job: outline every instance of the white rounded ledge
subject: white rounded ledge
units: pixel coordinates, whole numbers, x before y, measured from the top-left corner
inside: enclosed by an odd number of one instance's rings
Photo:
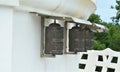
[[[20,0],[20,7],[24,7],[28,8],[32,11],[38,10],[42,12],[42,13],[54,15],[54,14],[63,15],[69,16],[82,19],[87,20],[91,13],[92,14],[96,9],[96,7],[95,0]]]
[[[97,0],[0,0],[0,5],[5,6],[14,6],[14,8],[19,10],[22,9],[20,10],[25,10],[29,12],[31,11],[36,12],[43,14],[54,15],[62,16],[66,16],[78,18],[82,19],[87,20],[91,13],[92,14],[96,9],[96,5],[95,1]]]

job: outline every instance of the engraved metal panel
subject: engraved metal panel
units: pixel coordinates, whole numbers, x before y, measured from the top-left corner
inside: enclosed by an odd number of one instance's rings
[[[73,28],[69,30],[69,51],[76,52],[80,52],[85,51],[84,46],[84,30],[81,30],[80,27],[76,26],[74,27]]]
[[[85,32],[85,49],[88,50],[92,50],[94,47],[94,32],[93,32],[88,29],[86,29]]]
[[[56,54],[60,55],[63,54],[63,50],[64,38],[64,27],[61,27],[59,24],[53,23],[51,24],[47,27],[46,26],[45,33],[45,54]]]

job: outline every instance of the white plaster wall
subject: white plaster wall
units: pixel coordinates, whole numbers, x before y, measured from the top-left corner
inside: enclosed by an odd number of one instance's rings
[[[13,49],[12,60],[13,58],[12,63],[12,69],[13,71],[11,72],[79,72],[79,67],[78,69],[79,61],[80,58],[78,53],[78,55],[65,55],[57,56],[54,58],[44,58],[46,57],[41,58],[40,55],[40,46],[41,42],[40,44],[41,33],[40,28],[41,30],[40,25],[40,17],[38,16],[32,15],[28,13],[23,12],[19,12],[17,10],[14,14],[14,16],[13,21],[14,19],[13,28]]]
[[[11,68],[12,54],[12,25],[13,11],[10,7],[4,7],[0,6],[0,72],[11,72]]]
[[[7,6],[19,6],[19,0],[0,0],[0,5]]]
[[[28,13],[20,12],[14,12],[14,17],[13,21],[14,19],[13,30],[13,59],[12,64],[13,62],[12,68],[13,66],[13,72],[45,72],[44,69],[44,59],[40,58],[40,28],[41,30],[40,25],[40,17],[32,15]]]

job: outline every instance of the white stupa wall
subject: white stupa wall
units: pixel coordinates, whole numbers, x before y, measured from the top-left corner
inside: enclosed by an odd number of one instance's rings
[[[46,57],[48,58],[43,57],[40,57],[41,41],[41,18],[40,16],[36,16],[29,13],[29,9],[28,7],[28,11],[24,12],[25,11],[19,11],[21,7],[23,6],[19,5],[19,0],[0,0],[0,72],[80,72],[78,66],[79,66],[80,54],[76,54],[74,55],[70,54],[66,54],[59,56],[54,57],[56,58],[52,58]],[[32,10],[30,9],[32,11],[36,11],[36,9],[32,8]],[[94,10],[93,8],[92,12]]]
[[[0,59],[0,72],[57,72],[71,72],[78,71],[78,63],[79,59],[78,55],[68,55],[56,56],[56,58],[49,58],[40,57],[41,41],[41,18],[40,16],[36,16],[31,14],[27,12],[19,11],[14,10],[12,7],[7,7],[1,6],[0,9],[0,45]]]
[[[12,65],[11,67],[12,63],[12,54],[13,48],[12,50],[13,46],[12,48],[13,33],[12,30],[13,32],[13,19],[12,21],[13,17],[13,10],[11,8],[7,7],[0,6],[0,72],[12,72]]]

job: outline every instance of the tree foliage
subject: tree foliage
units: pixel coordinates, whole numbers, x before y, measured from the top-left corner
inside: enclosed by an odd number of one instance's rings
[[[89,21],[93,23],[101,23],[102,20],[101,19],[99,15],[95,14],[91,14],[91,15],[88,20]]]
[[[112,23],[103,22],[100,17],[100,16],[96,14],[92,14],[88,20],[93,23],[98,23],[103,25],[107,27],[108,27],[109,31],[108,32],[96,33],[95,32],[94,43],[94,49],[97,50],[101,50],[109,47],[110,48],[116,51],[120,51],[120,25]]]
[[[116,16],[114,16],[112,17],[112,21],[117,24],[119,24],[120,18],[120,0],[116,0],[116,5],[115,6],[111,6],[111,8],[116,10],[117,11]]]

